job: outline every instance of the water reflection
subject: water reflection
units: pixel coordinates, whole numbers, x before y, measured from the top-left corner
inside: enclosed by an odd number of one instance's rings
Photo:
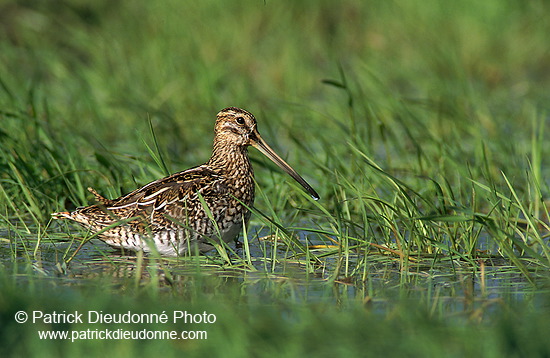
[[[43,242],[36,246],[36,241],[0,242],[0,262],[5,273],[14,273],[21,282],[38,277],[50,280],[56,284],[81,287],[100,286],[104,289],[124,291],[150,289],[191,299],[199,294],[215,296],[223,295],[254,302],[329,302],[342,306],[359,302],[373,312],[386,312],[396,300],[420,303],[434,313],[460,313],[475,320],[490,312],[503,300],[521,300],[531,297],[536,290],[516,268],[503,259],[488,258],[475,268],[466,262],[425,258],[404,263],[400,257],[361,250],[324,256],[325,250],[320,249],[298,254],[273,237],[263,237],[249,242],[250,257],[242,245],[229,245],[229,262],[214,252],[207,255],[167,259],[120,251],[110,247],[99,240],[92,240],[77,250],[78,244],[73,241]]]

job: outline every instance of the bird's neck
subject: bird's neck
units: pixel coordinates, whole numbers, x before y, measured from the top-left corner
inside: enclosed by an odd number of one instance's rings
[[[234,173],[248,173],[253,171],[249,160],[247,146],[240,146],[221,140],[214,140],[213,152],[207,164],[211,168],[216,171],[229,174]]]

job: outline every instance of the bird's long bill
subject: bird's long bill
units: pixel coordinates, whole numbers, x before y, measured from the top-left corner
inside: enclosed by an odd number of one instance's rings
[[[267,144],[260,136],[256,131],[250,143],[263,154],[276,164],[287,173],[294,179],[303,186],[306,191],[311,195],[313,199],[318,200],[319,196],[315,190],[288,164],[271,149]]]

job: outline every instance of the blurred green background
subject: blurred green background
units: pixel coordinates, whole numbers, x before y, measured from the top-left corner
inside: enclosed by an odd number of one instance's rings
[[[550,1],[445,1],[213,0],[191,1],[44,0],[0,2],[0,320],[0,342],[7,355],[61,356],[70,354],[195,355],[266,355],[295,356],[303,354],[417,356],[545,356],[550,351],[545,337],[548,312],[548,208],[550,147],[547,142],[550,95]],[[176,271],[188,261],[118,262],[116,258],[85,253],[85,259],[65,264],[73,249],[58,249],[80,235],[50,222],[50,213],[91,203],[88,185],[111,199],[164,175],[205,162],[210,154],[215,113],[228,106],[243,107],[256,115],[260,133],[322,196],[315,204],[291,180],[251,149],[259,191],[255,206],[284,227],[294,228],[341,246],[318,256],[326,266],[313,267],[308,257],[296,256],[307,282],[295,281],[292,272],[295,256],[283,261],[283,272],[246,268],[229,280],[225,264],[211,263],[214,273],[199,277],[174,274],[175,280],[159,278],[156,273]],[[36,326],[16,325],[12,317],[19,309],[102,309],[109,312],[129,310],[179,309],[211,310],[220,316],[208,342],[87,342],[37,341]],[[431,270],[442,261],[450,270],[451,287],[432,283],[440,278]],[[502,271],[512,273],[495,292],[486,287],[485,268],[498,287]],[[390,259],[368,249],[373,242],[401,254]],[[250,226],[275,230],[255,215]],[[465,283],[463,268],[472,278],[471,287]]]
[[[148,138],[150,118],[171,172],[204,162],[209,156],[214,115],[226,106],[240,106],[257,114],[261,133],[325,195],[334,192],[319,179],[328,174],[334,178],[334,168],[357,165],[348,144],[354,143],[385,168],[401,168],[430,176],[468,161],[472,167],[479,166],[482,142],[497,167],[516,166],[526,169],[534,126],[545,120],[548,106],[549,54],[546,36],[549,27],[545,1],[463,1],[450,3],[441,1],[340,1],[203,1],[194,3],[177,1],[50,1],[4,1],[1,6],[0,45],[2,73],[0,98],[6,133],[18,116],[30,115],[47,134],[29,138],[46,146],[64,145],[71,154],[78,148],[78,169],[96,170],[108,176],[101,181],[97,172],[83,185],[100,186],[122,180],[121,192],[134,189],[136,182],[126,182],[129,156],[149,161],[143,138]],[[153,173],[137,179],[142,184],[161,173]],[[84,204],[88,194],[81,193],[75,204]],[[28,134],[7,133],[14,141]],[[33,124],[17,122],[15,126],[25,126],[29,132]],[[35,173],[47,180],[51,174]],[[422,161],[412,169],[411,160]],[[58,190],[52,196],[63,196]]]

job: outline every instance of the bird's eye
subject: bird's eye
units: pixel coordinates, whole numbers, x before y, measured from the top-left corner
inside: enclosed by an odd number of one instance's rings
[[[245,124],[245,121],[243,117],[238,117],[237,116],[236,121],[239,125],[241,125]]]

